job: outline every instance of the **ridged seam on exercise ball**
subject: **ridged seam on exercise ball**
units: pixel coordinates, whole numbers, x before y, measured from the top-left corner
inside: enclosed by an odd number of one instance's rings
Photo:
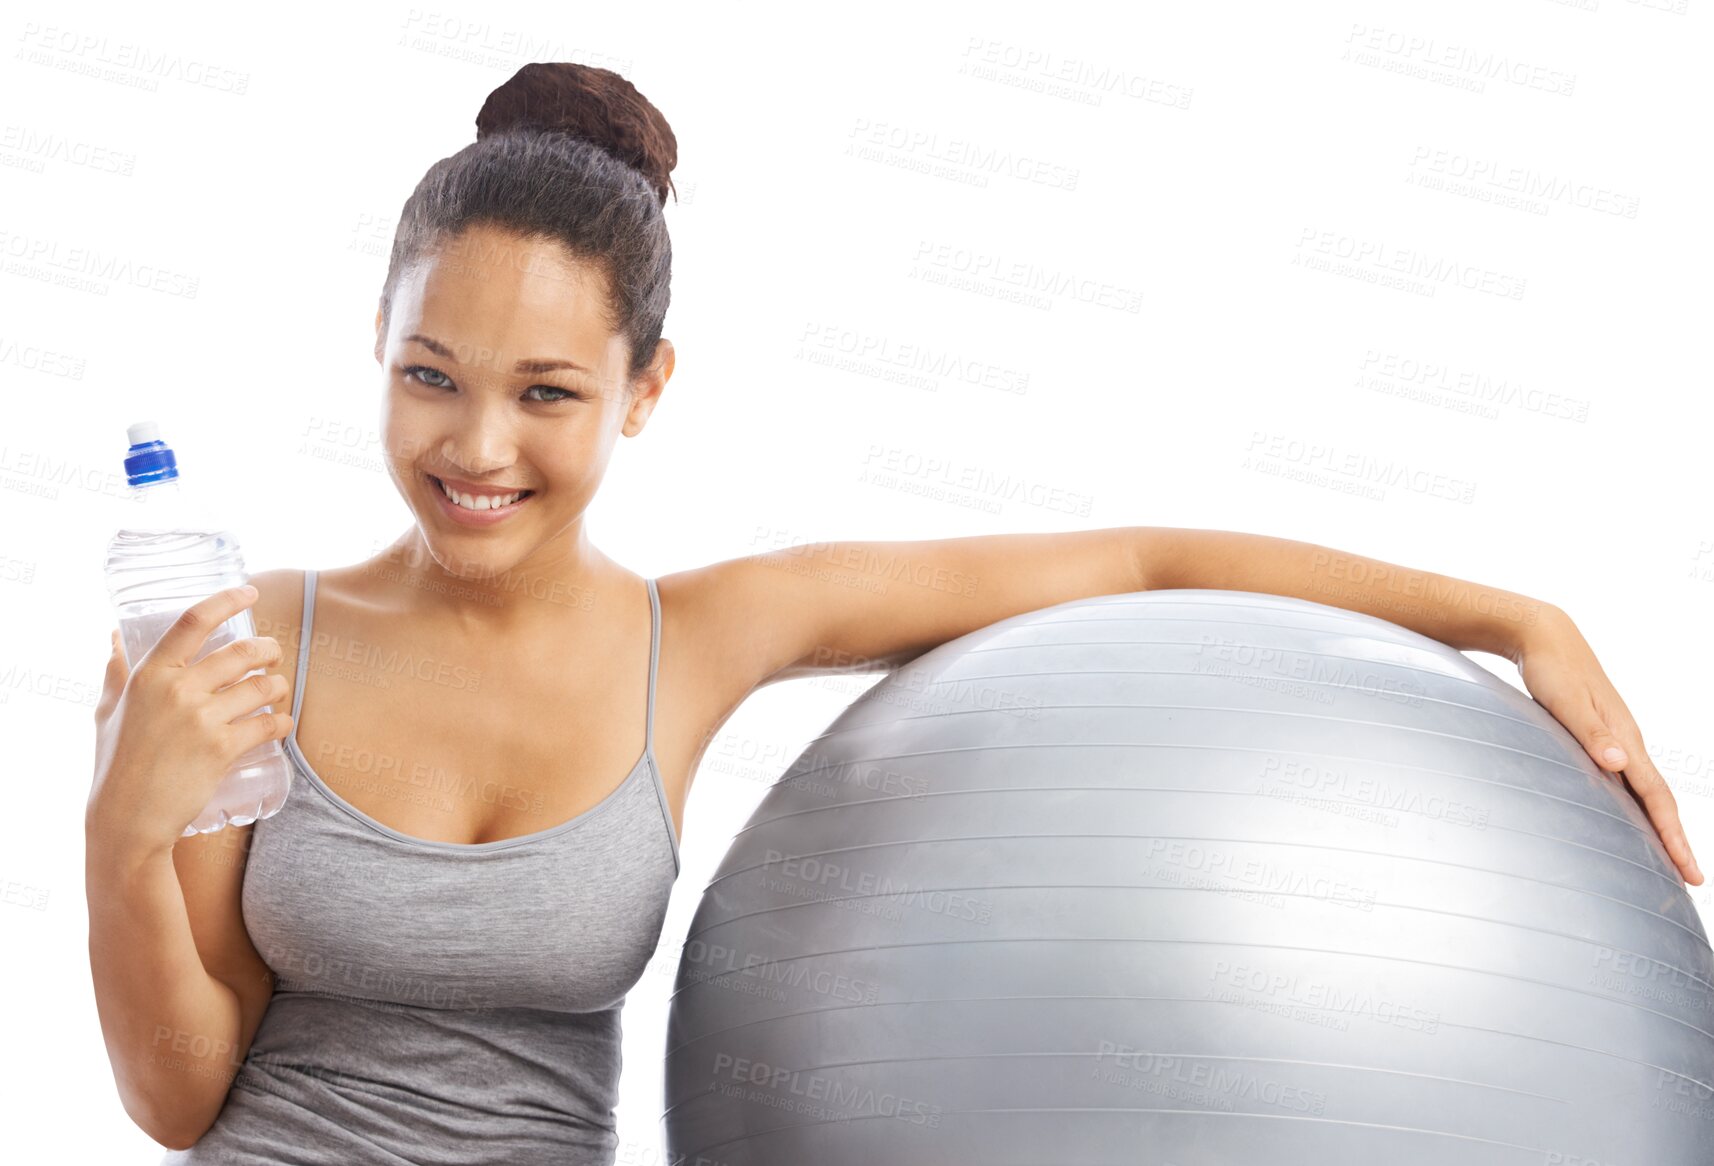
[[[1539,704],[1455,649],[1386,621],[1307,601],[1249,592],[1176,590],[1095,597],[1019,615],[936,648],[874,686],[839,716],[769,790],[710,881],[687,935],[669,1022],[665,1124],[670,1158],[687,1166],[1242,1164],[1703,1164],[1714,1146],[1712,962],[1704,928],[1643,810]]]

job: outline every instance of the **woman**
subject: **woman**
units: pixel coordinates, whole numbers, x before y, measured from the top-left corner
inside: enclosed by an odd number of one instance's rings
[[[404,206],[376,319],[389,471],[417,524],[369,563],[325,572],[272,571],[197,604],[129,675],[116,643],[99,709],[98,763],[87,818],[92,963],[104,1033],[126,1110],[181,1163],[310,1162],[611,1162],[622,1000],[656,947],[677,864],[683,806],[704,745],[749,693],[780,678],[899,665],[938,644],[1019,613],[1094,595],[1164,587],[1231,588],[1300,596],[1381,615],[1456,645],[1503,654],[1602,767],[1627,778],[1685,876],[1701,882],[1670,796],[1628,712],[1570,619],[1549,603],[1416,572],[1411,619],[1389,606],[1377,564],[1304,544],[1218,532],[1137,527],[877,545],[815,544],[643,581],[590,543],[583,522],[618,438],[642,432],[673,370],[673,346],[660,336],[669,298],[670,247],[662,215],[677,145],[662,115],[616,73],[572,64],[530,64],[490,95],[477,119],[478,141],[432,167]],[[286,740],[296,787],[276,817],[179,841],[232,759],[265,738]],[[213,627],[254,601],[260,634],[191,663]],[[247,715],[290,695],[291,714]]]

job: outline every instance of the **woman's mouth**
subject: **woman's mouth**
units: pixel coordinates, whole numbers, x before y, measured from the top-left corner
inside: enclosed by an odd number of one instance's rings
[[[425,473],[441,512],[453,521],[470,526],[490,526],[503,521],[520,510],[536,493],[532,490],[499,491],[489,490],[478,492],[447,484],[434,475]]]

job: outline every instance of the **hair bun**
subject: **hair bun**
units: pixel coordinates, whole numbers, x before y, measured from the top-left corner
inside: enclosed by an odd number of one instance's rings
[[[525,65],[489,95],[476,117],[477,139],[510,131],[557,131],[588,140],[642,173],[664,205],[671,185],[671,172],[676,165],[676,138],[663,115],[620,74],[604,68],[569,62],[534,62]]]

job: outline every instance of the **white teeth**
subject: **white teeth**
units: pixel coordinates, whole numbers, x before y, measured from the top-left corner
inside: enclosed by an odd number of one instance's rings
[[[439,482],[442,492],[459,507],[474,510],[485,510],[498,508],[515,502],[525,495],[522,491],[503,496],[472,495],[454,491],[443,482]]]

